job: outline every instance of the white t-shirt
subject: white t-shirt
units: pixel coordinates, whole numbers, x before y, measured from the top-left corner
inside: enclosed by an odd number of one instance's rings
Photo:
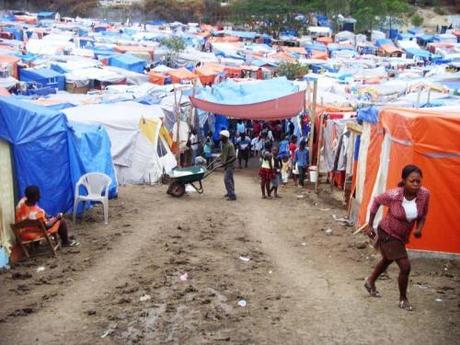
[[[415,198],[409,201],[404,196],[403,199],[402,205],[405,211],[406,215],[406,219],[410,222],[417,218],[418,215],[416,203],[416,199]]]

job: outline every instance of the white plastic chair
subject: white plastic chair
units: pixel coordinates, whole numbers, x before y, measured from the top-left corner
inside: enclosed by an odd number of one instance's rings
[[[111,178],[105,174],[99,173],[87,173],[80,178],[76,185],[74,204],[73,215],[73,221],[75,224],[76,218],[77,208],[80,201],[88,201],[99,202],[103,204],[104,212],[104,218],[105,224],[108,224],[108,201],[109,187],[112,182]],[[86,187],[87,195],[80,195],[80,186]]]

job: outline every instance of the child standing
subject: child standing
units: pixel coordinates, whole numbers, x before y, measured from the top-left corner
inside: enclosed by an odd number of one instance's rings
[[[261,179],[261,185],[260,183],[262,194],[262,199],[271,198],[271,190],[270,185],[274,175],[274,163],[272,154],[267,149],[261,153],[261,166],[259,170],[259,176]]]
[[[278,155],[278,147],[274,146],[273,146],[272,150],[273,164],[273,175],[271,183],[271,192],[273,192],[275,198],[281,198],[278,194],[278,188],[280,183],[281,177],[281,159]]]
[[[294,165],[295,163],[297,170],[298,168],[299,179],[299,183],[303,188],[304,184],[305,174],[309,164],[309,153],[307,148],[306,147],[306,142],[301,140],[300,144],[299,149],[296,150],[295,154]]]
[[[281,161],[281,178],[283,185],[286,185],[288,183],[290,170],[291,168],[291,163],[290,156],[288,155],[284,155]]]

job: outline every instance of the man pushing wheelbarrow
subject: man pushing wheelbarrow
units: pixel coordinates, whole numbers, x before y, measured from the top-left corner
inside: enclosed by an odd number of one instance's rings
[[[233,201],[237,199],[234,190],[234,180],[233,176],[234,170],[234,163],[236,160],[235,148],[229,139],[230,135],[227,130],[220,131],[220,138],[222,142],[222,152],[218,159],[221,163],[217,165],[213,161],[207,168],[200,166],[194,166],[186,168],[180,168],[174,169],[170,177],[171,181],[167,193],[175,197],[180,197],[185,194],[187,184],[190,184],[199,194],[203,193],[204,189],[202,184],[202,180],[211,174],[216,168],[224,167],[224,181],[227,193],[225,196],[228,200]],[[209,171],[209,167],[214,167]]]

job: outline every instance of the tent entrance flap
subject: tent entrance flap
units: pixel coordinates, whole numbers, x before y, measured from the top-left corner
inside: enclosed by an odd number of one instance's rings
[[[300,91],[295,93],[285,96],[266,101],[249,104],[221,104],[208,101],[190,96],[190,99],[194,107],[212,113],[224,115],[235,118],[251,120],[276,120],[290,118],[298,114],[304,110],[305,106],[305,91]]]

